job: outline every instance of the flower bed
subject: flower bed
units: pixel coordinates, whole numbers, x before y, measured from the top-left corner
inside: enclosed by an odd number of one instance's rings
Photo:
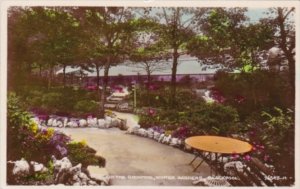
[[[88,165],[105,166],[105,159],[96,155],[96,151],[89,147],[83,142],[73,142],[70,137],[59,131],[49,128],[44,127],[39,124],[33,119],[31,114],[23,110],[20,106],[21,103],[15,94],[9,94],[8,101],[8,109],[7,148],[8,170],[7,168],[8,181],[7,179],[8,184],[21,185],[53,184],[80,185],[93,185],[96,183],[90,182],[90,184],[81,171],[82,166],[84,171]],[[65,177],[55,171],[59,171],[59,166],[64,167],[62,163],[66,163],[70,173],[80,175],[85,178],[76,179],[72,181],[67,181],[61,177]],[[78,164],[73,168],[72,164]],[[55,159],[58,158],[62,160],[57,161]]]

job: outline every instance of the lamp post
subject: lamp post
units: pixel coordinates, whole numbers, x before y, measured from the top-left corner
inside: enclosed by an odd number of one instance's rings
[[[136,84],[134,84],[134,111],[136,108],[137,103],[136,94]]]
[[[137,102],[136,93],[136,87],[137,89],[136,81],[133,81],[132,84],[133,91],[134,95],[133,93],[134,97],[134,100],[133,98],[134,104],[133,105],[135,106],[133,107],[135,111],[136,109]]]

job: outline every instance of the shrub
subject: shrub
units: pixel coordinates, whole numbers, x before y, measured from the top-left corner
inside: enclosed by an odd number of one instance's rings
[[[162,87],[148,91],[144,88],[139,88],[137,94],[137,103],[139,107],[148,107],[150,106],[155,108],[159,108],[168,109],[169,107],[170,88],[165,86],[166,87]],[[203,101],[203,99],[199,98],[197,98],[196,94],[191,90],[190,89],[186,89],[178,88],[176,94],[176,103],[175,105],[177,110],[182,111],[191,107],[195,101]]]
[[[193,136],[194,135],[206,133],[207,134],[222,135],[226,136],[235,133],[239,132],[239,128],[237,128],[237,124],[239,120],[238,114],[236,110],[233,108],[229,106],[225,106],[220,104],[212,103],[214,104],[203,104],[196,107],[192,109],[189,116],[191,120],[190,119],[190,123]]]
[[[190,136],[191,134],[191,133],[190,129],[186,126],[181,126],[183,127],[180,127],[177,129],[172,133],[172,137],[178,138],[180,139],[184,139]]]
[[[7,112],[8,110],[7,119],[7,139],[8,159],[15,160],[22,157],[26,158],[32,156],[31,151],[37,151],[36,147],[35,145],[31,145],[34,139],[35,132],[37,131],[37,125],[31,121],[31,116],[28,112],[24,111],[21,107],[20,99],[16,95],[15,93],[9,93],[8,95]]]
[[[51,112],[55,112],[59,110],[62,106],[62,104],[64,101],[62,98],[63,95],[61,93],[55,92],[49,92],[51,93],[47,93],[43,95],[42,102],[42,107],[45,109],[47,109],[51,111]]]
[[[20,96],[26,107],[28,109],[35,112],[43,112],[43,114],[54,114],[64,116],[84,116],[87,114],[96,114],[95,112],[97,100],[99,100],[99,94],[96,92],[86,91],[81,89],[75,90],[71,87],[52,87],[51,89],[47,89],[43,87],[39,86],[23,86],[20,92],[21,96]]]
[[[237,111],[233,108],[229,106],[225,106],[220,104],[208,104],[200,102],[196,103],[188,110],[183,111],[179,111],[175,109],[167,110],[156,110],[156,113],[152,115],[145,113],[140,114],[140,118],[139,123],[142,127],[147,128],[154,126],[160,126],[166,130],[175,130],[180,127],[187,126],[191,130],[191,134],[195,135],[202,134],[228,135],[239,132],[237,124],[239,120]]]
[[[99,156],[95,155],[96,153],[96,151],[85,144],[85,142],[71,142],[67,145],[68,153],[68,157],[72,163],[72,164],[77,165],[75,164],[81,163],[83,167],[87,167],[88,165],[92,165],[105,166],[105,159]]]
[[[216,89],[226,98],[226,104],[234,107],[238,110],[241,120],[245,120],[248,116],[254,112],[264,110],[267,108],[271,108],[275,106],[282,108],[286,108],[294,105],[294,99],[291,93],[291,87],[286,75],[284,75],[285,73],[278,74],[264,70],[257,70],[252,72],[246,73],[243,72],[239,74],[231,74],[223,72],[218,72],[215,77],[216,80],[215,85]]]
[[[7,136],[8,158],[10,160],[14,160],[21,159],[22,157],[26,159],[44,163],[48,162],[53,154],[61,157],[67,154],[64,149],[70,138],[60,132],[56,132],[52,129],[39,127],[32,119],[31,121],[32,116],[27,111],[23,110],[20,106],[20,99],[13,93],[9,93],[8,100],[8,121]]]
[[[80,101],[79,101],[74,105],[74,109],[77,113],[84,114],[90,113],[95,114],[97,112],[98,108],[98,106],[99,106],[97,102],[92,100],[82,100]]]
[[[263,111],[260,118],[249,119],[249,125],[248,135],[251,142],[254,146],[253,154],[257,156],[261,159],[267,162],[274,164],[279,172],[283,175],[287,176],[293,176],[294,172],[294,138],[295,134],[294,129],[294,120],[293,111],[290,110],[284,111],[279,108],[274,108],[272,112],[267,112]]]

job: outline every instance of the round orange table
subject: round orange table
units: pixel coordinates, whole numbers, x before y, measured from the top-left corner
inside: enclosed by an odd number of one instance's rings
[[[193,148],[203,151],[210,152],[226,154],[240,154],[248,152],[252,150],[252,145],[251,145],[247,142],[231,138],[226,137],[214,136],[196,136],[185,139],[185,143],[187,144]]]
[[[215,160],[216,162],[218,158],[218,154],[241,154],[249,152],[252,150],[252,145],[247,142],[236,139],[226,137],[214,136],[194,136],[186,139],[185,142],[186,144],[195,149],[200,151],[200,152],[202,159],[201,163],[193,170],[195,171],[202,163],[202,162],[206,160],[211,163],[212,161],[212,153],[215,153]],[[206,155],[202,155],[201,151],[202,152],[207,152],[210,154]],[[194,159],[189,163],[192,164],[198,156],[196,155]],[[210,156],[210,159],[208,159],[208,156]]]

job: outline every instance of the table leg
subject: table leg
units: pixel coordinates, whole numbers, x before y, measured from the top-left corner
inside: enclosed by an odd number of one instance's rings
[[[194,159],[188,164],[191,165],[197,158],[198,156],[199,158],[199,155],[195,155]]]
[[[202,159],[202,161],[194,168],[193,172],[195,172],[200,165],[201,167],[201,165],[204,161],[204,159]]]
[[[205,159],[210,155],[208,154],[205,156],[200,157],[202,158],[202,161],[194,168],[193,172],[195,172],[196,171],[198,167],[200,167],[203,162],[207,160]],[[196,159],[195,157],[193,161]],[[198,155],[197,157],[199,157]]]

